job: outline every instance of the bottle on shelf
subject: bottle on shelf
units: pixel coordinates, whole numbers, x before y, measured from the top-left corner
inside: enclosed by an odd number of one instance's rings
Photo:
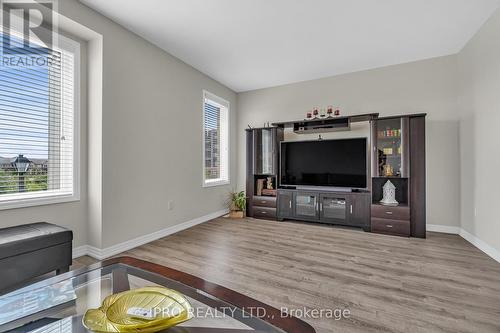
[[[397,138],[401,137],[401,129],[395,129],[387,128],[386,130],[380,131],[378,133],[378,137],[381,138]]]

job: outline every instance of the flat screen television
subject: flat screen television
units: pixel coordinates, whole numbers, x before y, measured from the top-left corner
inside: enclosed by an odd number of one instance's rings
[[[349,188],[367,188],[367,138],[355,138],[353,139],[319,140],[313,141],[282,142],[280,153],[280,185],[285,186],[321,186]]]

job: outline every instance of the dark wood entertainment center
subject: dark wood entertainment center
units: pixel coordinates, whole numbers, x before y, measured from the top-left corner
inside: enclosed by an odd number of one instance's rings
[[[377,113],[276,123],[271,127],[246,129],[247,150],[246,179],[246,189],[248,198],[247,216],[251,217],[282,221],[286,219],[358,227],[368,231],[400,236],[425,238],[426,232],[425,173],[425,114],[417,114],[385,117],[381,117]],[[310,133],[324,133],[332,131],[349,131],[354,122],[370,122],[369,148],[367,154],[370,167],[367,166],[367,189],[343,190],[331,190],[319,187],[309,188],[279,187],[280,144],[284,139],[285,129],[291,130],[297,134]],[[400,203],[396,206],[388,206],[380,204],[382,197],[382,187],[389,179],[396,187],[396,200]],[[267,184],[270,179],[273,190],[266,190],[263,184]]]

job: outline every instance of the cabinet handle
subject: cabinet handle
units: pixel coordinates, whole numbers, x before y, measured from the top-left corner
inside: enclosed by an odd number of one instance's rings
[[[321,213],[323,210],[323,204],[321,201],[319,204],[319,209]]]
[[[393,226],[394,225],[387,224],[386,227],[388,228],[392,228]]]
[[[265,201],[261,201],[262,204],[265,204],[267,202]]]
[[[259,212],[262,214],[267,214],[267,212],[263,211]]]
[[[292,206],[292,202],[290,199],[289,203],[289,207],[291,210]]]
[[[394,213],[390,211],[386,211],[386,214],[391,215]]]
[[[353,212],[353,207],[354,206],[350,205],[350,214],[354,213]]]

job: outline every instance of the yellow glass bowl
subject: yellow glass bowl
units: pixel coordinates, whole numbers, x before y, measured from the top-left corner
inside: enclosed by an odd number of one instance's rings
[[[160,331],[176,325],[192,318],[192,307],[184,296],[176,291],[161,287],[146,287],[142,288],[123,292],[106,297],[98,309],[88,309],[82,320],[84,327],[95,332],[111,333],[126,332],[140,332],[147,333]],[[154,316],[146,318],[128,313],[131,308],[136,308],[150,311]]]

